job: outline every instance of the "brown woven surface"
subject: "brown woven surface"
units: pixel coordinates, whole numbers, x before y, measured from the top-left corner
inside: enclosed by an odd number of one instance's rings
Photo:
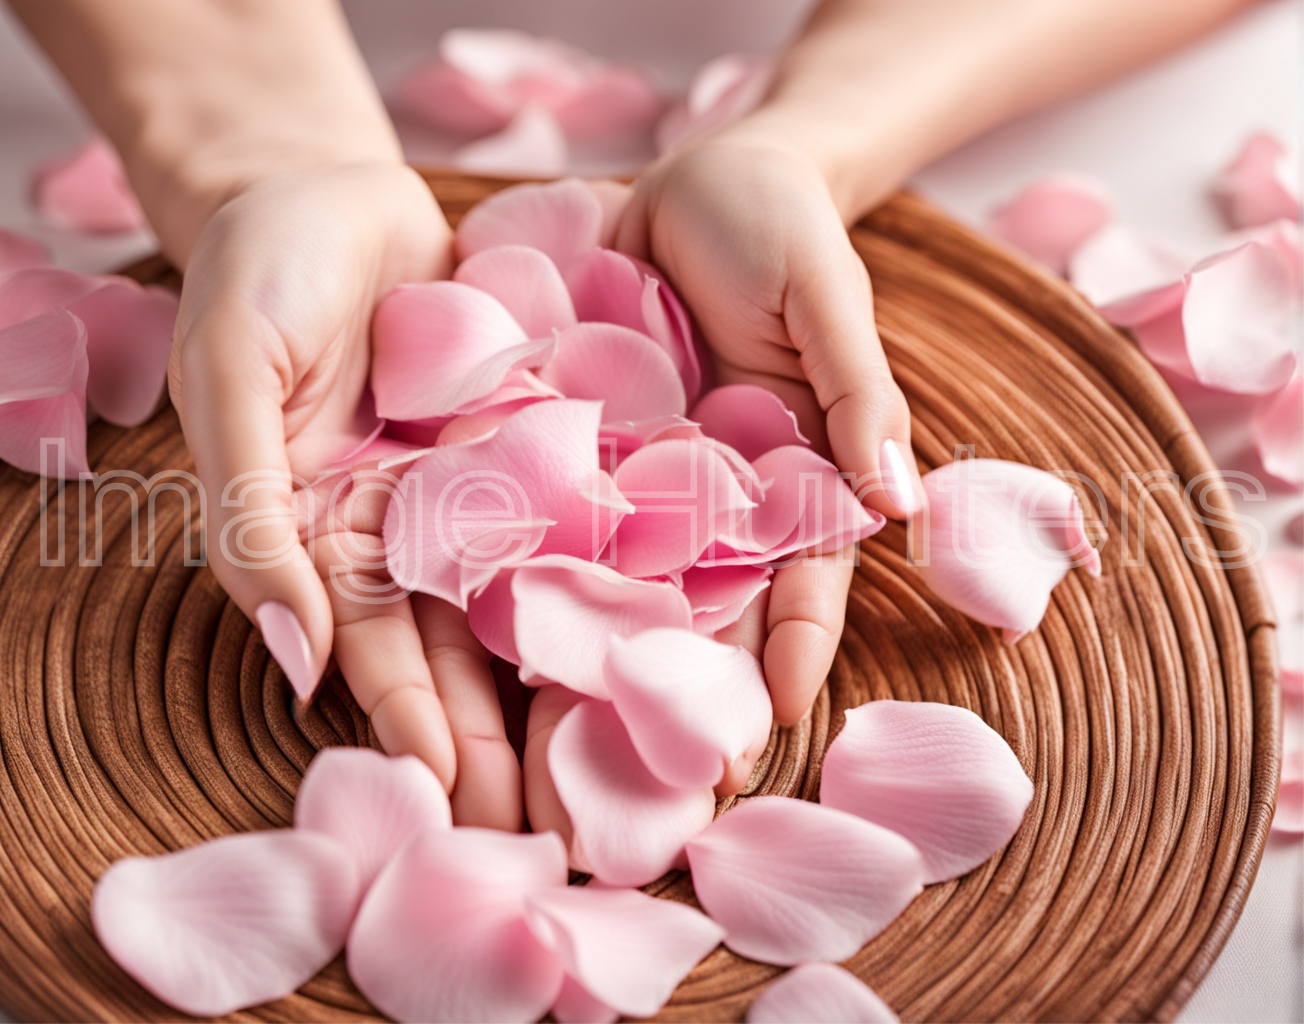
[[[1029,270],[912,197],[898,196],[853,232],[875,282],[877,316],[893,369],[911,404],[916,452],[929,467],[950,460],[955,444],[975,444],[977,454],[1084,473],[1102,487],[1111,526],[1099,582],[1074,571],[1056,592],[1041,629],[1015,647],[935,601],[904,562],[904,531],[894,524],[865,544],[840,655],[808,722],[778,734],[752,781],[756,791],[813,796],[822,753],[847,707],[881,697],[945,701],[973,708],[1007,738],[1036,784],[1027,820],[1005,853],[959,881],[933,886],[850,963],[906,1020],[1171,1019],[1218,953],[1251,885],[1271,819],[1278,770],[1272,611],[1256,573],[1188,558],[1238,547],[1228,498],[1186,416],[1146,362],[1062,283]],[[159,498],[155,564],[134,567],[127,493],[106,496],[103,566],[78,565],[77,486],[66,487],[61,521],[54,501],[45,553],[64,535],[65,566],[41,566],[42,486],[31,476],[0,466],[0,1006],[22,1019],[176,1019],[111,964],[89,929],[88,900],[95,878],[117,857],[175,849],[224,832],[287,825],[300,775],[319,746],[368,742],[367,723],[337,677],[300,723],[289,714],[285,681],[245,617],[228,601],[209,571],[183,562],[198,529],[176,493]],[[668,1020],[737,1020],[759,987],[778,972],[718,950],[693,972],[661,1015]],[[93,427],[89,455],[96,470],[131,469],[145,475],[191,465],[171,409],[135,431]],[[259,1020],[357,1019],[371,1013],[336,962],[297,995],[239,1016]],[[454,217],[495,183],[431,176],[434,188]],[[1179,484],[1122,494],[1121,474],[1174,469],[1183,482],[1204,479],[1187,500]],[[688,879],[663,880],[665,894],[691,899]],[[155,260],[136,268],[141,279],[164,279],[167,267]],[[1124,500],[1132,505],[1129,537],[1118,528]]]

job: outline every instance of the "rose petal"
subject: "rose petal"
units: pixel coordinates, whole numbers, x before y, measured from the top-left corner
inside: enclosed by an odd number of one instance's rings
[[[348,938],[348,974],[374,1006],[396,1020],[413,1022],[534,1021],[545,1013],[562,987],[562,968],[557,958],[534,938],[523,917],[527,895],[567,885],[565,847],[555,833],[520,835],[475,828],[428,832],[409,841],[381,873],[364,900]]]
[[[686,845],[695,891],[706,912],[726,930],[725,944],[739,954],[763,962],[786,965],[809,961],[841,961],[851,956],[895,919],[922,889],[922,863],[919,852],[900,835],[843,812],[790,797],[753,797],[732,808]]]
[[[926,531],[927,551],[914,562],[925,582],[942,600],[980,622],[1003,629],[1008,643],[1037,628],[1049,602],[1050,593],[1074,564],[1081,564],[1093,575],[1100,575],[1100,561],[1085,535],[1081,507],[1068,484],[1034,467],[992,459],[965,459],[935,469],[922,478],[929,508],[918,514]]]
[[[845,969],[833,964],[811,963],[797,966],[773,981],[750,1005],[746,1018],[747,1024],[895,1024],[900,1019],[865,983]]]
[[[510,245],[480,251],[462,262],[454,273],[454,280],[487,292],[503,305],[530,338],[550,337],[555,329],[563,329],[576,323],[575,311],[565,284],[554,263],[541,251],[524,246]]]
[[[627,638],[612,635],[608,645],[606,683],[615,707],[646,767],[664,784],[683,787],[716,786],[735,759],[771,733],[772,709],[766,682],[755,656],[738,646],[722,644],[684,628],[653,628]]]
[[[1110,223],[1089,237],[1073,252],[1068,265],[1068,279],[1094,306],[1101,307],[1178,282],[1190,264],[1190,260],[1122,224]]]
[[[1279,392],[1266,398],[1255,413],[1253,429],[1255,444],[1265,470],[1275,477],[1296,487],[1304,486],[1304,376],[1297,370],[1293,377]]]
[[[725,54],[707,63],[695,75],[684,102],[667,113],[657,127],[657,148],[660,153],[707,131],[737,119],[757,106],[768,91],[777,61],[770,55]]]
[[[705,394],[691,410],[690,419],[700,424],[704,433],[732,447],[746,459],[753,462],[766,452],[784,446],[809,445],[809,441],[801,433],[795,416],[773,392],[751,384],[735,384],[715,388]]]
[[[1257,226],[1279,219],[1298,221],[1301,215],[1301,204],[1292,164],[1282,144],[1268,133],[1256,133],[1249,137],[1234,160],[1224,169],[1212,187],[1212,195],[1230,226],[1236,228]]]
[[[1281,776],[1277,805],[1271,828],[1273,832],[1297,835],[1304,831],[1304,749],[1296,748],[1286,752],[1283,757]]]
[[[439,55],[445,62],[481,82],[506,85],[524,82],[536,83],[533,87],[536,92],[549,82],[555,92],[568,92],[580,84],[583,52],[551,39],[545,39],[514,29],[485,29],[457,28],[445,32],[439,42]]]
[[[613,1024],[620,1019],[621,1014],[597,999],[572,977],[566,976],[560,992],[551,1009],[551,1016],[560,1024]]]
[[[722,929],[699,912],[683,904],[646,895],[634,889],[612,889],[596,886],[574,886],[542,892],[527,898],[528,920],[537,939],[556,953],[568,973],[595,999],[629,1017],[648,1017],[659,1011],[684,976],[721,941]]]
[[[452,828],[449,798],[429,767],[413,756],[390,757],[368,748],[335,747],[324,750],[313,759],[303,778],[295,802],[295,827],[329,836],[341,844],[353,860],[362,892],[366,892],[381,870],[410,837],[429,828]]]
[[[96,276],[81,274],[52,267],[34,267],[15,271],[0,277],[0,330],[48,312],[58,306],[66,307],[98,288],[111,278],[106,275]]]
[[[459,147],[449,158],[453,166],[470,173],[552,177],[565,173],[569,160],[569,151],[565,137],[553,114],[544,108],[532,104],[526,106],[499,132]]]
[[[622,574],[639,577],[658,576],[687,569],[717,536],[732,528],[753,504],[737,481],[729,465],[715,448],[688,440],[671,439],[645,445],[627,457],[617,468],[614,478],[621,494],[635,506],[635,513],[621,521],[608,552]]]
[[[525,184],[512,186],[487,197],[467,212],[455,231],[459,257],[465,259],[484,249],[511,244],[525,245],[544,251],[564,274],[577,256],[597,246],[603,229],[604,213],[602,204],[580,179],[568,178],[546,184]]]
[[[676,864],[686,841],[710,824],[716,803],[710,787],[688,789],[666,786],[645,768],[614,708],[608,702],[585,700],[569,711],[558,724],[548,745],[547,764],[558,794],[570,818],[574,833],[571,858],[608,885],[639,886],[655,880]]]
[[[1112,205],[1104,187],[1096,180],[1072,173],[1060,173],[1029,185],[990,215],[989,226],[993,234],[1062,275],[1067,272],[1070,257],[1084,241],[1108,223],[1113,217]]]
[[[647,130],[660,114],[664,103],[654,83],[639,69],[606,62],[596,62],[583,86],[555,105],[554,112],[563,131],[571,138],[607,140]]]
[[[923,858],[926,884],[958,877],[984,862],[1008,842],[1022,822],[1034,788],[1006,741],[970,710],[938,703],[877,700],[845,712],[845,727],[827,750],[821,780],[820,803],[855,814],[900,834],[917,846]]]
[[[693,610],[693,630],[708,637],[737,621],[758,594],[769,586],[774,569],[767,565],[714,566],[693,566],[682,574],[682,589]]]
[[[515,602],[512,595],[512,579],[515,569],[501,569],[483,589],[469,599],[467,607],[468,625],[472,632],[485,648],[493,654],[519,666],[521,659],[515,643],[514,622]]]
[[[520,101],[501,85],[479,81],[461,70],[441,61],[424,65],[401,80],[394,94],[395,106],[404,113],[437,129],[463,136],[479,136],[500,130],[520,107]]]
[[[16,270],[47,265],[49,261],[49,254],[45,247],[38,241],[18,233],[0,228],[0,275]]]
[[[566,554],[593,559],[625,515],[617,494],[611,495],[610,478],[598,469],[596,442],[600,403],[560,399],[532,404],[510,416],[491,437],[471,443],[436,447],[410,466],[385,516],[384,535],[391,574],[399,585],[429,593],[465,608],[468,596],[487,584],[500,567],[516,564],[535,554]]]
[[[164,857],[131,857],[114,863],[98,880],[91,903],[91,916],[98,938],[115,961],[154,995],[178,1010],[200,1017],[220,1016],[290,994],[328,964],[342,948],[359,896],[357,877],[347,854],[336,841],[323,836],[289,829],[226,836]]]
[[[581,323],[559,332],[556,337],[556,353],[539,372],[540,379],[569,397],[602,400],[604,421],[636,421],[671,415],[682,415],[686,409],[686,398],[681,380],[668,356],[648,336],[612,323]]]
[[[0,390],[0,459],[28,472],[70,477],[87,471],[85,397],[88,369],[86,328],[80,319],[65,309],[58,308],[0,330],[0,360],[10,369]]]
[[[511,585],[514,608],[515,647],[519,654],[522,680],[528,683],[536,677],[563,684],[578,692],[603,700],[609,697],[603,669],[609,643],[658,626],[691,627],[692,613],[686,597],[672,584],[632,580],[607,567],[572,557],[555,555],[524,562],[514,570]]]
[[[145,217],[128,182],[117,154],[104,139],[95,136],[70,159],[47,164],[38,171],[33,182],[33,200],[39,212],[57,222],[80,231],[109,234],[135,231],[147,227]]]
[[[552,340],[531,341],[501,303],[483,291],[455,281],[438,281],[397,287],[379,303],[373,321],[373,359],[371,379],[378,414],[387,419],[418,419],[452,414],[471,401],[493,394],[512,370],[540,365],[552,353]]]

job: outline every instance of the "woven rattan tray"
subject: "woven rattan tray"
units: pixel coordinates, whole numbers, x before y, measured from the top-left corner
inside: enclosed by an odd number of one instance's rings
[[[841,652],[808,722],[778,733],[753,780],[754,791],[813,796],[821,757],[847,706],[882,697],[945,701],[973,708],[1008,739],[1036,784],[1027,819],[1006,852],[959,881],[933,886],[849,963],[907,1020],[1123,1020],[1173,1017],[1220,950],[1254,877],[1272,815],[1278,771],[1274,628],[1269,602],[1253,568],[1232,568],[1216,554],[1242,547],[1208,454],[1166,386],[1133,347],[1061,282],[1029,268],[910,196],[897,196],[852,232],[874,280],[878,322],[895,373],[911,404],[916,453],[929,467],[952,459],[956,444],[975,445],[975,453],[1085,474],[1101,488],[1109,534],[1100,581],[1073,572],[1055,594],[1041,629],[1014,647],[934,600],[904,561],[905,532],[894,523],[864,545]],[[117,857],[168,850],[234,830],[287,825],[301,772],[321,745],[368,743],[368,724],[337,677],[298,723],[290,713],[284,679],[254,630],[205,568],[185,563],[197,550],[197,513],[172,492],[157,499],[155,562],[133,566],[130,481],[105,494],[102,565],[83,564],[77,538],[78,485],[60,489],[0,466],[0,1005],[23,1020],[176,1019],[109,961],[92,934],[87,907],[94,880]],[[665,1020],[738,1020],[757,989],[778,972],[718,949],[692,973],[662,1013]],[[173,411],[129,432],[97,424],[90,432],[91,465],[151,475],[191,465]],[[375,1015],[336,962],[295,996],[240,1016],[260,1020],[360,1019]],[[430,175],[452,218],[502,182]],[[161,260],[135,267],[138,279],[176,282]],[[654,886],[669,896],[692,898],[682,876]]]

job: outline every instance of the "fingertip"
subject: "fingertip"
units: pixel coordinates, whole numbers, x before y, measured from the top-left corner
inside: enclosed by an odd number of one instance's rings
[[[459,826],[471,826],[513,832],[521,832],[524,821],[521,769],[514,752],[504,738],[465,736],[458,746],[457,782],[450,797],[454,823]]]
[[[392,756],[412,754],[427,764],[435,773],[447,792],[453,792],[457,779],[457,769],[454,744],[447,719],[434,691],[421,686],[405,686],[385,694],[369,714],[372,728],[386,753]]]
[[[883,441],[879,454],[879,475],[884,496],[890,504],[890,509],[878,508],[880,512],[893,518],[907,519],[922,509],[925,499],[921,480],[915,460],[908,441],[900,442],[890,437]]]

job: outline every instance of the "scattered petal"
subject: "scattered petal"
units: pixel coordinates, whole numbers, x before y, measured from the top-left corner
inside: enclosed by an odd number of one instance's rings
[[[736,622],[758,594],[769,586],[774,569],[767,565],[740,565],[736,566],[693,566],[682,574],[683,593],[691,605],[693,614],[693,629],[700,634],[709,636]]]
[[[80,231],[109,234],[136,231],[146,227],[145,217],[127,181],[119,157],[105,140],[97,136],[93,138],[72,158],[48,164],[37,172],[33,185],[33,198],[39,212],[57,222]]]
[[[541,380],[572,398],[603,400],[603,421],[638,421],[685,413],[686,400],[682,382],[670,359],[658,345],[645,335],[612,323],[580,323],[557,333],[556,353],[538,373]]]
[[[1279,219],[1298,221],[1302,215],[1298,186],[1291,160],[1280,142],[1268,133],[1256,133],[1248,138],[1237,156],[1223,171],[1213,185],[1212,194],[1229,225],[1234,228],[1254,227]]]
[[[747,1024],[896,1024],[900,1018],[863,981],[845,969],[833,964],[810,963],[797,966],[775,980],[753,1001],[746,1015]]]
[[[919,852],[901,835],[833,808],[786,797],[761,796],[737,804],[686,845],[695,891],[706,912],[726,930],[725,944],[740,955],[768,963],[788,965],[811,961],[845,961],[895,919],[922,889],[923,868]]]
[[[598,245],[604,226],[604,207],[585,183],[574,177],[545,184],[522,184],[509,187],[486,198],[470,209],[457,227],[456,240],[459,256],[465,259],[484,249],[505,245],[519,244],[543,250],[564,274],[573,260]]]
[[[213,1018],[288,995],[323,969],[341,950],[359,897],[357,878],[347,853],[333,839],[290,829],[225,836],[166,856],[128,858],[114,863],[96,884],[90,911],[98,938],[116,962],[153,994],[174,1008],[196,1016]]]
[[[474,137],[498,131],[505,126],[518,109],[519,100],[500,84],[483,82],[444,62],[432,62],[417,69],[401,80],[394,94],[395,106],[401,111],[437,129],[461,136]]]
[[[12,272],[0,278],[0,330],[48,312],[57,306],[67,307],[103,284],[110,277],[86,275],[51,267],[34,267]]]
[[[1075,250],[1069,260],[1068,275],[1070,281],[1094,306],[1101,307],[1178,282],[1190,264],[1190,260],[1122,224],[1110,223],[1092,235]]]
[[[821,779],[820,803],[851,813],[901,834],[918,848],[923,858],[925,885],[966,874],[1006,845],[1022,822],[1034,788],[1007,742],[978,716],[967,709],[939,703],[876,700],[845,712],[845,725],[826,753]]]
[[[1113,216],[1112,204],[1104,187],[1096,180],[1072,173],[1061,173],[1029,185],[1011,200],[994,211],[989,222],[992,233],[1062,275],[1067,272],[1070,257],[1084,241],[1111,221]]]
[[[70,478],[89,470],[86,452],[85,395],[88,371],[86,325],[65,309],[58,308],[0,329],[0,362],[13,370],[0,387],[0,458],[23,471]]]
[[[539,106],[527,105],[499,132],[459,147],[451,156],[450,161],[457,168],[472,173],[551,177],[564,173],[569,161],[569,150],[562,129],[551,112]]]
[[[664,785],[644,766],[614,708],[606,701],[584,700],[562,717],[548,744],[547,763],[558,794],[573,826],[572,861],[609,885],[638,886],[651,882],[676,865],[686,842],[712,822],[716,801],[709,786],[688,790]]]
[[[809,445],[809,441],[801,433],[795,416],[777,395],[767,389],[748,384],[734,384],[715,388],[707,392],[691,410],[690,419],[700,424],[704,433],[732,447],[746,459],[753,462],[768,451],[784,446]]]
[[[575,310],[563,279],[553,262],[542,251],[519,245],[508,245],[480,251],[462,262],[454,273],[454,280],[487,292],[503,305],[530,338],[549,338],[554,330],[568,328],[576,323]]]
[[[1253,428],[1255,444],[1265,470],[1277,478],[1298,488],[1304,485],[1304,377],[1298,369],[1289,382],[1277,393],[1266,398],[1255,413]]]
[[[576,139],[611,139],[647,130],[661,113],[664,103],[654,83],[639,69],[606,62],[592,62],[584,85],[568,97],[559,101],[554,109],[558,123],[568,137]]]
[[[16,270],[47,265],[49,262],[49,254],[44,245],[32,238],[0,228],[0,275]]]

